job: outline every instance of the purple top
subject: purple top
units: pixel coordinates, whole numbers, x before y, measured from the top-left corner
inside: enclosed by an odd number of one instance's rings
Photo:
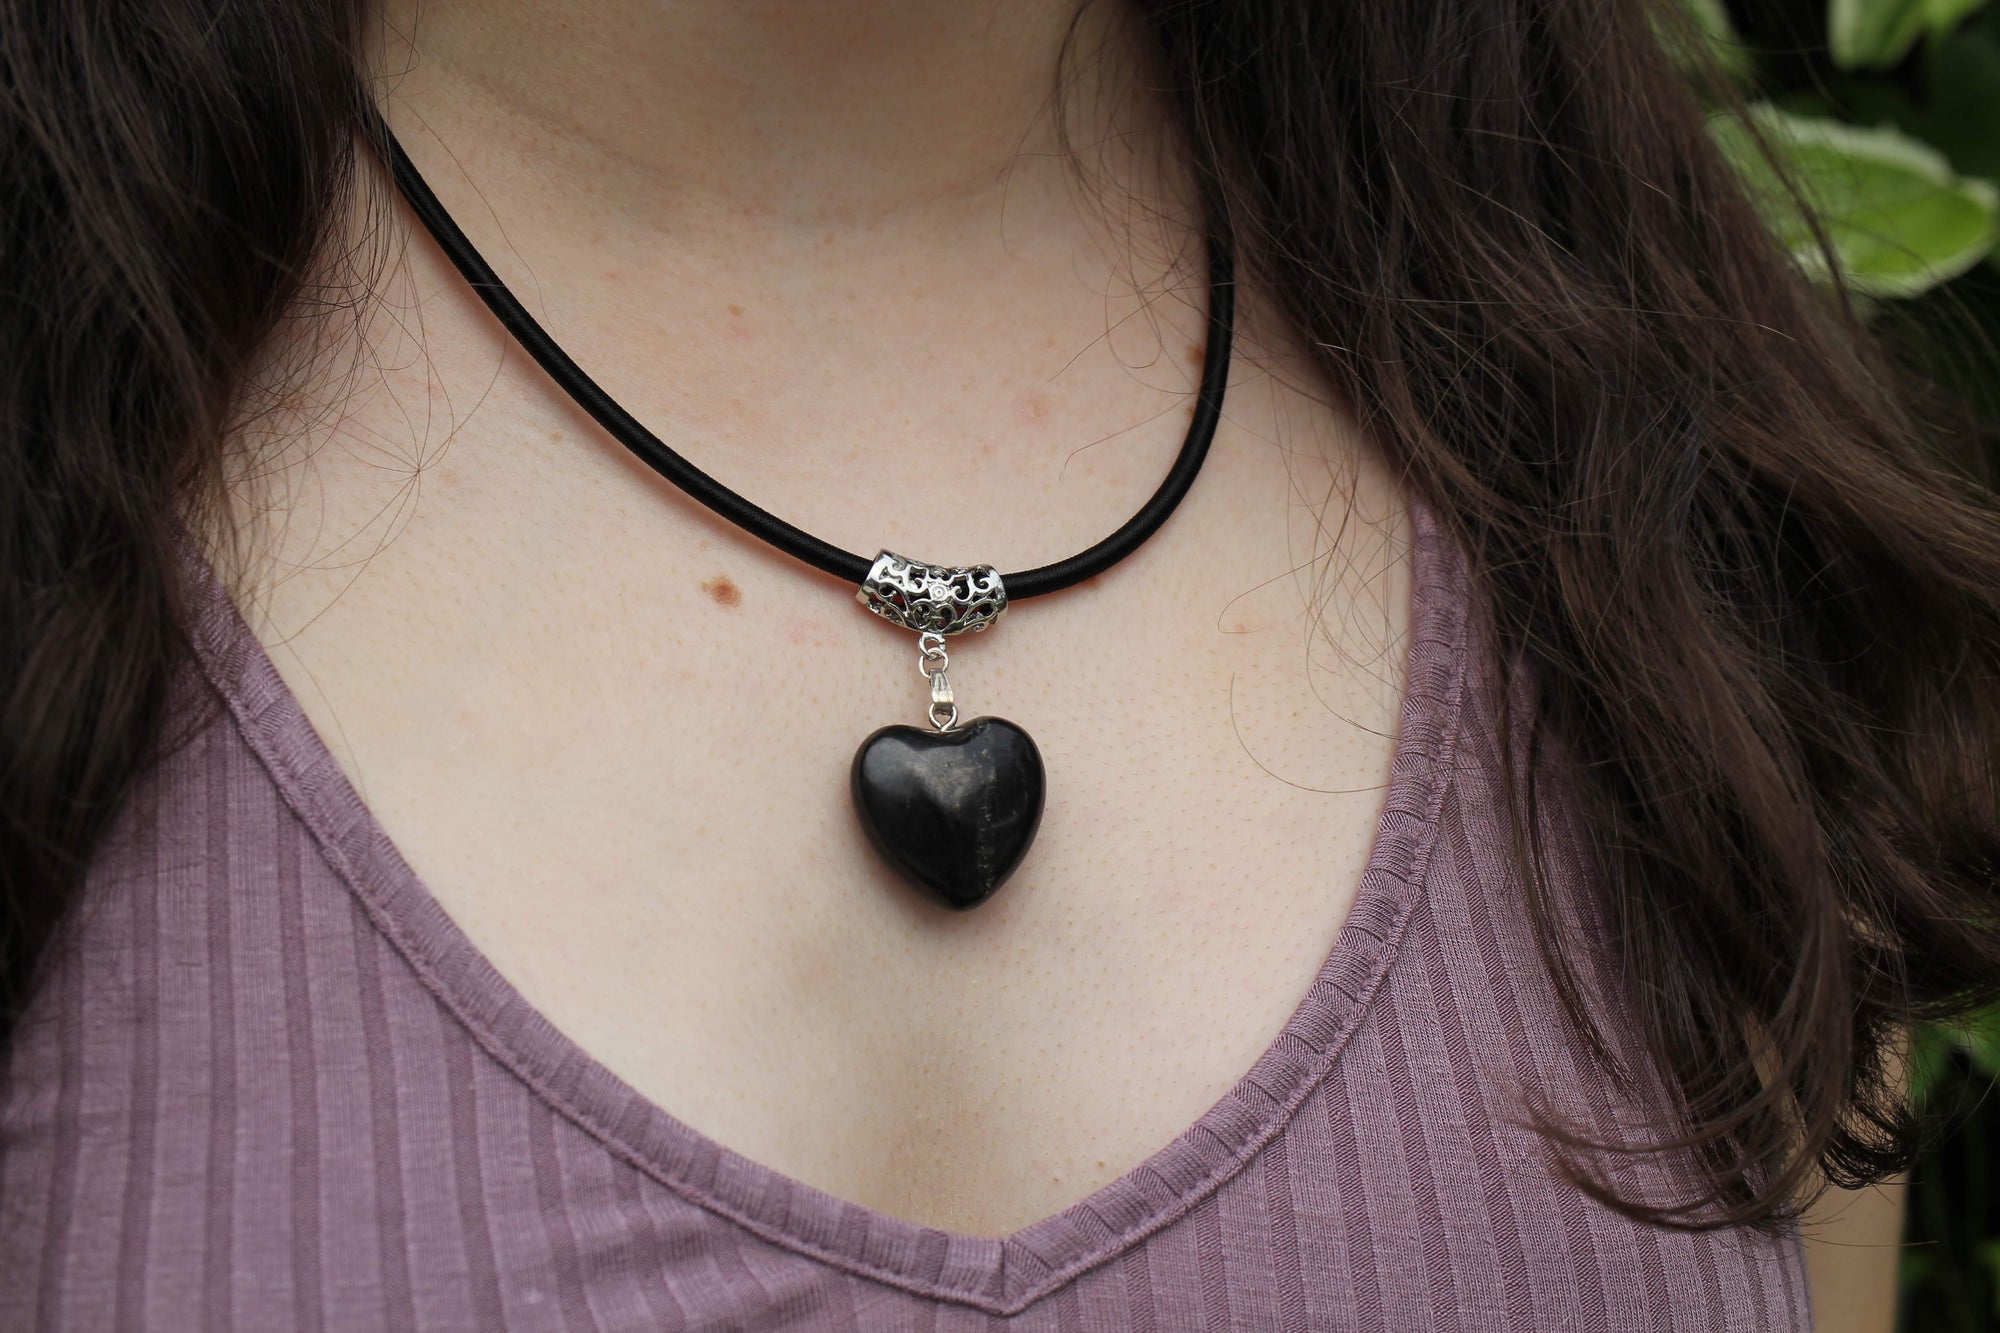
[[[1798,1240],[1740,1231],[1688,1235],[1630,1223],[1567,1184],[1522,1116],[1528,1094],[1593,1127],[1639,1123],[1640,1108],[1615,1103],[1565,1022],[1526,923],[1495,774],[1497,709],[1470,641],[1484,623],[1456,548],[1414,497],[1416,585],[1406,693],[1388,793],[1356,901],[1313,985],[1274,1043],[1221,1101],[1153,1157],[1083,1201],[1001,1240],[913,1225],[826,1195],[736,1155],[640,1097],[534,1011],[451,922],[375,822],[207,568],[194,560],[199,663],[175,706],[199,731],[142,781],[92,870],[81,909],[0,1074],[0,1326],[25,1329],[200,1328],[1039,1330],[1773,1330],[1811,1326]],[[1558,790],[1545,800],[1555,889],[1581,923],[1592,903]],[[1657,1167],[1627,1161],[1626,1180],[1665,1182]]]

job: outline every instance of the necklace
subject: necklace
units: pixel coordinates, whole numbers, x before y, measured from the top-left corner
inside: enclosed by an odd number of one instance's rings
[[[965,911],[987,900],[1020,864],[1040,824],[1047,786],[1041,753],[1024,728],[992,715],[961,723],[948,671],[950,635],[988,630],[1012,603],[1060,591],[1109,569],[1153,535],[1186,495],[1205,460],[1222,406],[1232,342],[1233,284],[1229,252],[1217,229],[1209,236],[1209,326],[1202,379],[1187,437],[1165,480],[1143,507],[1108,537],[1068,559],[1002,577],[991,565],[947,566],[920,563],[885,550],[872,560],[839,549],[761,509],[700,471],[631,416],[574,362],[513,296],[446,211],[379,116],[367,127],[404,197],[443,251],[497,319],[561,389],[642,462],[719,515],[808,565],[859,586],[855,598],[869,611],[917,635],[918,670],[929,686],[928,729],[898,724],[884,726],[862,741],[848,778],[858,819],[879,854],[914,887],[942,907]]]

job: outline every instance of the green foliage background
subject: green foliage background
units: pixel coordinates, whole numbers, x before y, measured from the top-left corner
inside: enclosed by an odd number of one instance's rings
[[[1836,269],[1866,313],[1921,372],[1970,407],[1975,425],[1971,466],[2000,477],[2000,198],[2000,0],[1685,0],[1711,53],[1751,104],[1747,119],[1718,114],[1714,132],[1802,267],[1824,280]],[[2000,1010],[1952,1027],[1918,1032],[1912,1060],[1913,1091],[1933,1126],[1912,1178],[1902,1266],[1899,1325],[1910,1332],[2000,1330],[2000,1096]]]

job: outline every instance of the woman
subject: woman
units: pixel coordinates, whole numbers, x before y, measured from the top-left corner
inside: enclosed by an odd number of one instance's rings
[[[1428,0],[1424,3],[607,3],[7,5],[4,796],[10,1053],[0,1104],[0,1304],[9,1328],[1806,1328],[1803,1208],[1898,1170],[1911,1136],[1892,1058],[1903,1025],[1992,995],[2000,533],[1993,498],[1940,463],[1854,319],[1788,269],[1719,165],[1646,7],[1571,0]],[[396,193],[394,147],[550,336],[624,411],[736,494],[833,549],[1020,570],[1086,550],[1199,464],[1170,520],[986,633],[918,645],[847,604],[855,592],[656,476],[528,356]],[[903,737],[918,770],[994,714],[1033,732],[967,811],[982,859],[926,878],[905,797],[854,745],[932,704],[940,730]],[[1888,1270],[1894,1214],[1834,1254],[1839,1277]],[[1884,1326],[1880,1304],[1822,1297],[1821,1328]],[[1194,391],[1203,364],[1228,370],[1207,455]]]

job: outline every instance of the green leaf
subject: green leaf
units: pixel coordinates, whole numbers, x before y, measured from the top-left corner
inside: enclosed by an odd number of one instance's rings
[[[1921,1109],[1927,1104],[1947,1067],[1953,1043],[1949,1035],[1935,1025],[1926,1024],[1916,1028],[1912,1035],[1908,1064],[1909,1096],[1914,1106]]]
[[[1662,38],[1670,55],[1682,69],[1697,67],[1700,58],[1706,56],[1730,79],[1739,83],[1749,78],[1754,69],[1754,55],[1738,35],[1723,0],[1675,0],[1681,12],[1677,15],[1664,8],[1653,11],[1661,19]]]
[[[1989,1285],[1993,1299],[1992,1313],[2000,1316],[2000,1240],[1989,1239],[1980,1243],[1976,1251],[1977,1261],[1986,1268],[1989,1276]]]
[[[1704,34],[1715,40],[1736,41],[1736,33],[1723,0],[1683,0],[1689,13]]]
[[[1946,33],[1966,16],[1983,5],[1987,0],[1829,0],[1827,14],[1828,35],[1834,63],[1843,68],[1888,68],[1901,62],[1921,35]]]
[[[1829,0],[1827,20],[1829,42],[1834,63],[1841,68],[1887,67],[1900,62],[1923,30],[1924,0]]]
[[[1948,32],[1966,17],[1984,6],[1987,0],[1924,0],[1929,32],[1940,35]]]
[[[1891,128],[1864,129],[1829,120],[1790,115],[1766,104],[1751,108],[1750,124],[1726,115],[1710,121],[1719,144],[1742,174],[1747,188],[1795,262],[1814,277],[1827,278],[1827,258],[1814,237],[1809,218],[1783,182],[1788,177],[1823,230],[1838,269],[1853,291],[1869,297],[1911,297],[1965,271],[1994,249],[2000,238],[2000,191],[1987,181],[1957,176],[1941,153]],[[1760,133],[1780,162],[1781,178],[1757,145]]]
[[[1977,1071],[1987,1077],[2000,1077],[2000,1010],[1987,1010],[1971,1016],[1956,1026],[1956,1037]]]
[[[1963,1052],[1977,1074],[1990,1079],[2000,1079],[2000,1006],[1975,1012],[1953,1022],[1920,1024],[1912,1033],[1907,1066],[1911,1101],[1921,1111],[1948,1070],[1953,1054]]]
[[[1927,1023],[1910,1034],[1910,1105],[1921,1111],[1936,1090],[1952,1058],[1952,1038],[1932,1023]]]

